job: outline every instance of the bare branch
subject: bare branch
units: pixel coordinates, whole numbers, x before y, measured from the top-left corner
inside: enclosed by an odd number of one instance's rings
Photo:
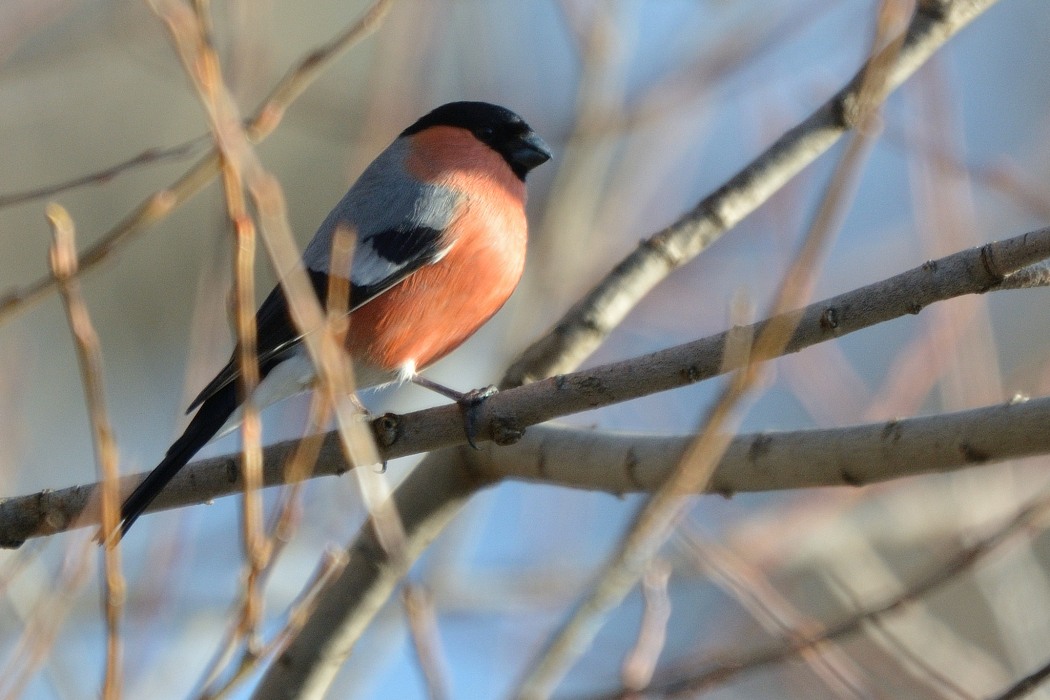
[[[258,627],[262,617],[261,575],[269,560],[270,550],[264,537],[261,488],[262,456],[262,428],[258,408],[251,398],[261,378],[256,348],[257,338],[254,277],[256,242],[256,224],[248,212],[243,169],[247,165],[238,150],[238,138],[244,138],[239,126],[240,118],[227,94],[217,53],[211,43],[211,25],[207,3],[195,4],[195,13],[171,1],[153,0],[153,10],[166,25],[179,58],[205,109],[220,157],[220,171],[227,214],[232,229],[233,267],[233,308],[237,339],[238,391],[243,398],[241,475],[243,481],[242,536],[246,565],[238,624],[231,643],[244,639],[252,651],[258,646]]]
[[[254,143],[264,140],[276,127],[287,108],[317,76],[319,72],[341,54],[373,31],[393,4],[393,0],[375,0],[371,7],[356,21],[328,43],[309,54],[288,72],[258,109],[245,129]],[[79,255],[77,275],[92,270],[106,260],[114,251],[163,218],[202,190],[219,173],[219,157],[217,149],[213,148],[170,186],[151,195],[119,223]],[[0,323],[57,289],[54,279],[49,275],[21,287],[12,288],[0,295]]]
[[[811,345],[919,311],[934,302],[991,289],[1008,274],[1050,255],[1049,227],[931,261],[893,277],[816,303],[787,315],[802,318],[784,352],[796,352]],[[547,420],[691,384],[737,368],[722,362],[729,331],[707,338],[635,358],[501,392],[486,401],[478,437],[505,444],[520,439],[524,428]],[[582,488],[598,488],[618,492],[656,487],[661,476],[649,477],[635,466],[614,477],[608,467],[613,454],[604,455],[590,471],[583,453],[538,467],[514,460],[515,454],[536,454],[531,432],[515,450],[495,450],[499,460],[506,460],[507,472],[491,471],[478,459],[494,450],[491,445],[470,456],[472,479],[485,483],[506,476],[544,480]],[[15,547],[27,538],[51,534],[98,520],[96,514],[86,513],[77,521],[95,486],[81,486],[0,501],[0,543]],[[374,421],[381,458],[386,460],[465,443],[458,406],[449,405],[398,416],[387,415]],[[835,461],[824,462],[811,455],[813,473],[793,469],[766,473],[769,464],[757,461],[751,474],[740,472],[744,483],[723,481],[724,468],[715,474],[712,490],[722,492],[835,484],[854,484],[891,478],[907,466],[877,459],[878,451],[862,455],[871,469],[866,472],[859,459],[847,460],[860,471],[834,470]],[[238,489],[237,460],[230,455],[189,464],[157,499],[150,511],[203,502]],[[1001,452],[992,444],[968,451],[970,464],[981,463],[982,454],[1006,459],[1011,445],[1023,438],[1027,455],[1039,452],[1040,429],[1027,437],[1005,431]],[[295,449],[294,440],[265,448],[265,485],[282,484],[281,466]],[[317,474],[342,474],[348,467],[332,450],[334,437],[330,434],[321,448]],[[629,456],[633,444],[641,455],[651,440],[631,436],[608,443]],[[895,436],[906,420],[862,428]],[[775,437],[761,437],[752,449],[764,456]],[[1040,406],[1044,398],[1017,405],[1021,414]],[[736,332],[758,334],[768,320]],[[121,481],[127,491],[141,478],[133,475]],[[653,449],[666,451],[670,447],[654,438]],[[580,433],[600,436],[599,443],[614,438],[600,433]],[[556,477],[559,464],[566,465],[566,473]],[[588,439],[585,451],[599,448]],[[1001,432],[1011,423],[994,423]],[[833,441],[833,432],[819,439]],[[639,457],[626,457],[627,462],[637,462]]]
[[[833,486],[854,487],[922,474],[947,472],[1050,452],[1050,396],[951,413],[831,429],[743,434],[733,438],[706,492],[722,494]],[[678,462],[692,436],[651,436],[542,426],[531,430],[519,443],[502,449],[490,444],[469,453],[464,475],[475,490],[507,478],[618,494],[655,491]],[[43,536],[98,522],[97,504],[91,502],[97,483],[13,498],[0,502],[0,532],[5,540]],[[186,467],[157,499],[150,512],[198,504],[241,491],[237,454],[200,460]],[[299,443],[293,439],[264,448],[264,485],[268,487],[289,483],[284,465]],[[342,475],[348,470],[335,433],[328,433],[321,445],[316,469],[310,477]],[[132,475],[121,480],[122,489],[131,490],[139,478]]]
[[[103,582],[106,629],[106,662],[102,693],[103,700],[117,700],[121,697],[122,677],[122,650],[120,627],[125,596],[125,583],[121,568],[119,540],[112,536],[119,529],[119,462],[116,443],[106,409],[103,381],[101,345],[75,277],[76,265],[75,233],[72,220],[67,211],[55,203],[48,207],[48,217],[54,231],[50,262],[61,293],[78,357],[93,433],[98,469],[101,479],[101,506],[102,540],[105,544]]]
[[[861,631],[866,624],[902,609],[910,602],[918,600],[954,580],[961,574],[971,570],[989,555],[1019,537],[1033,538],[1046,529],[1050,505],[1050,495],[1043,493],[1006,522],[979,537],[970,545],[958,551],[944,562],[932,567],[927,574],[918,578],[903,592],[872,606],[837,623],[826,625],[821,633],[794,636],[789,644],[716,661],[700,672],[674,680],[657,683],[647,689],[647,697],[659,698],[692,697],[727,683],[740,674],[787,661],[808,649]],[[1030,690],[1034,685],[1026,682],[1034,679],[1036,684],[1040,681],[1039,672],[1019,682],[1015,688],[1025,687]],[[628,694],[614,694],[592,698],[625,698]],[[1006,694],[1000,697],[1016,698],[1023,696]]]
[[[0,208],[7,207],[53,196],[86,185],[107,183],[120,175],[141,167],[169,160],[180,160],[193,154],[210,140],[210,135],[202,135],[168,148],[150,148],[126,160],[93,173],[77,177],[57,184],[39,187],[24,191],[0,195]]]
[[[528,348],[507,372],[502,387],[510,387],[571,370],[591,354],[628,313],[655,286],[672,271],[690,261],[769,198],[801,170],[826,151],[853,126],[854,108],[866,67],[841,90],[805,120],[790,130],[765,152],[671,225],[647,238],[598,285],[568,311],[549,333]],[[945,0],[920,3],[886,81],[890,90],[900,85],[938,48],[996,0]]]
[[[1043,666],[1022,678],[1016,683],[1001,694],[995,696],[990,700],[1017,700],[1028,696],[1041,687],[1050,677],[1050,661],[1043,665]]]
[[[443,700],[450,696],[446,661],[440,643],[437,626],[437,616],[430,592],[424,587],[415,583],[407,583],[402,590],[402,601],[411,634],[415,658],[424,680],[430,700]]]

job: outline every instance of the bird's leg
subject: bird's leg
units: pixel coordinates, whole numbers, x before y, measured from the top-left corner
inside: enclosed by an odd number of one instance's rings
[[[479,449],[475,442],[477,431],[480,406],[490,397],[498,392],[497,386],[490,386],[465,392],[460,392],[428,379],[418,374],[413,374],[411,381],[419,386],[436,392],[456,402],[464,412],[464,429],[469,445],[476,450]]]

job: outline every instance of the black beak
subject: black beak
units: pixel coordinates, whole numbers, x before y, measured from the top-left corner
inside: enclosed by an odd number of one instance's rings
[[[552,155],[550,148],[535,132],[529,131],[517,139],[511,155],[512,160],[520,166],[523,171],[527,172],[551,159]]]

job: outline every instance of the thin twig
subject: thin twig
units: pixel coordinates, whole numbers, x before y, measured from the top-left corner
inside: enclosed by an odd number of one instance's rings
[[[676,531],[683,538],[690,553],[696,557],[698,566],[717,586],[735,598],[766,631],[784,640],[809,639],[823,632],[823,625],[806,617],[775,589],[761,572],[730,550],[709,539],[701,538],[692,523],[686,523]],[[870,688],[863,687],[856,663],[840,648],[829,641],[800,652],[800,656],[825,683],[832,696],[838,698],[871,698]]]
[[[319,594],[332,578],[340,573],[347,563],[347,559],[343,551],[331,550],[326,552],[311,578],[307,582],[289,609],[284,626],[275,633],[269,641],[254,652],[246,649],[239,664],[232,671],[226,679],[220,683],[218,677],[212,679],[214,687],[206,687],[199,695],[199,700],[219,700],[225,698],[261,664],[277,655],[314,611]]]
[[[788,644],[719,661],[700,672],[668,682],[663,682],[650,687],[648,691],[651,697],[669,698],[678,697],[694,697],[727,683],[742,673],[752,672],[771,665],[786,662],[806,649],[859,632],[871,621],[904,609],[911,603],[924,597],[963,574],[970,571],[983,560],[1020,536],[1034,538],[1047,529],[1050,516],[1050,495],[1044,492],[1020,510],[1006,522],[957,552],[946,561],[933,567],[927,574],[918,578],[904,592],[852,615],[838,623],[827,625],[818,633],[803,637],[792,638]],[[616,695],[603,697],[624,697]]]
[[[353,400],[354,382],[348,355],[329,332],[322,311],[309,282],[288,223],[282,190],[276,179],[261,164],[244,129],[237,108],[218,71],[208,73],[209,84],[198,89],[208,97],[203,102],[223,158],[234,161],[250,193],[260,224],[260,233],[288,303],[289,314],[302,334],[302,342],[316,371],[318,389],[333,408],[345,457],[352,467],[379,465],[380,461],[373,437]],[[378,536],[381,550],[401,576],[407,569],[404,529],[388,485],[381,473],[367,469],[352,469],[358,483],[369,522]],[[180,28],[194,26],[193,20],[182,19],[189,11],[172,3],[165,7],[164,17],[172,29],[190,76],[197,82],[201,80],[194,58],[192,31]],[[252,565],[251,575],[256,576],[262,568]]]
[[[946,699],[951,697],[955,700],[976,700],[975,692],[964,687],[965,679],[959,677],[956,669],[947,668],[943,670],[937,668],[935,659],[930,658],[925,648],[915,648],[915,644],[907,644],[901,635],[894,632],[888,620],[881,617],[871,618],[865,629],[867,638],[895,656],[899,666],[925,684],[929,693]],[[850,587],[848,583],[831,571],[824,573],[834,593],[843,598],[856,610],[864,607],[861,599]],[[917,602],[912,607],[912,616],[923,603]],[[822,629],[810,627],[811,634],[820,634]]]
[[[671,614],[671,604],[667,589],[672,570],[671,564],[665,560],[658,558],[651,562],[642,580],[642,591],[644,603],[643,614],[635,644],[623,662],[621,668],[621,678],[624,687],[632,691],[641,691],[651,682],[658,660],[666,642],[667,625]]]
[[[25,628],[4,666],[0,670],[0,699],[5,700],[22,700],[26,687],[36,674],[55,644],[61,625],[72,609],[78,592],[87,580],[91,569],[90,564],[97,549],[92,541],[77,541],[70,544],[53,589],[42,593],[34,605]]]
[[[324,438],[321,431],[328,422],[331,413],[325,392],[317,391],[312,396],[305,431],[283,466],[283,483],[292,485],[285,492],[268,528],[267,547],[270,555],[259,575],[260,587],[264,587],[278,560],[281,552],[293,535],[300,513],[301,490],[305,480],[313,475]],[[232,626],[202,677],[202,697],[211,697],[220,694],[220,688],[228,688],[234,681],[218,685],[223,676],[236,679],[259,663],[262,652],[249,646],[242,649],[236,668],[229,672],[240,639],[236,626]],[[342,345],[348,326],[345,310],[349,299],[349,282],[338,275],[331,275],[327,302],[329,329],[338,344]],[[348,269],[353,247],[353,235],[341,226],[335,232],[330,270]]]
[[[1050,660],[1038,669],[1020,679],[1014,684],[1002,693],[988,700],[1019,700],[1029,695],[1039,689],[1050,677]]]
[[[250,649],[256,647],[258,626],[262,616],[262,595],[258,578],[269,557],[262,529],[262,485],[261,421],[252,396],[259,382],[259,369],[256,350],[255,297],[254,289],[255,225],[247,210],[240,159],[229,150],[229,141],[222,134],[238,116],[223,110],[221,69],[216,51],[209,43],[209,22],[201,13],[207,13],[207,3],[195,3],[193,13],[172,3],[152,2],[154,12],[165,22],[178,55],[205,108],[220,156],[220,168],[227,213],[232,226],[233,270],[234,287],[233,308],[237,339],[237,356],[240,369],[238,390],[242,401],[242,452],[241,469],[243,488],[242,536],[246,562],[241,612],[239,616],[238,636],[246,640]]]
[[[428,590],[421,585],[409,582],[403,587],[402,600],[411,635],[415,658],[421,671],[430,700],[444,700],[450,696],[446,667],[440,644],[437,625],[437,616],[434,609],[433,598]]]
[[[167,148],[150,148],[126,160],[93,173],[80,176],[60,183],[7,194],[0,195],[0,209],[45,198],[87,185],[101,185],[109,182],[118,176],[143,166],[150,165],[168,160],[180,160],[192,155],[210,140],[210,135],[202,135]]]
[[[48,218],[54,233],[54,242],[51,250],[50,263],[62,297],[78,358],[93,435],[101,487],[102,540],[104,547],[103,593],[106,628],[106,659],[102,693],[103,700],[116,700],[121,696],[122,678],[122,648],[120,627],[126,590],[121,565],[119,538],[111,536],[119,530],[120,493],[119,488],[119,462],[116,443],[106,409],[103,379],[101,346],[75,276],[76,266],[75,232],[73,222],[67,211],[56,203],[48,206]]]
[[[288,107],[315,80],[319,73],[345,51],[376,29],[395,0],[376,0],[373,4],[353,23],[329,42],[314,50],[288,71],[248,122],[246,130],[253,143],[261,142],[276,128]],[[152,194],[118,224],[80,254],[77,269],[78,276],[100,265],[115,251],[160,220],[201,191],[219,172],[219,152],[214,147],[170,186]],[[54,279],[49,275],[21,287],[10,288],[0,295],[0,323],[8,319],[57,289]]]

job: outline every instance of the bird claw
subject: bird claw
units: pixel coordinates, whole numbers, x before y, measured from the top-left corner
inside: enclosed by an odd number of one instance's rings
[[[469,445],[476,450],[480,450],[475,441],[477,434],[479,419],[479,410],[484,402],[499,391],[496,386],[489,386],[472,390],[462,394],[456,401],[464,412],[464,430]]]

